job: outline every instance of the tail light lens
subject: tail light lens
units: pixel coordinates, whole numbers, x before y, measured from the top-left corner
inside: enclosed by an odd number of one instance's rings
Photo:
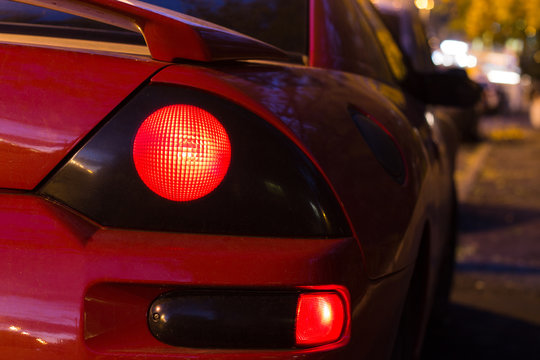
[[[337,238],[350,236],[351,232],[341,207],[327,183],[308,157],[286,136],[266,121],[242,107],[221,97],[191,88],[157,84],[153,84],[143,88],[97,129],[70,156],[38,189],[40,194],[70,207],[101,225],[110,227],[174,232],[258,236]]]
[[[346,320],[346,309],[341,297],[335,293],[307,293],[300,295],[297,306],[296,325],[296,344],[299,346],[313,346],[327,344],[337,341],[342,335]]]
[[[188,201],[200,198],[211,192],[221,183],[227,172],[231,156],[231,147],[226,131],[220,123],[213,115],[199,107],[183,104],[166,106],[155,111],[142,123],[136,134],[133,147],[133,158],[138,175],[149,188],[157,194],[167,199],[175,201]]]

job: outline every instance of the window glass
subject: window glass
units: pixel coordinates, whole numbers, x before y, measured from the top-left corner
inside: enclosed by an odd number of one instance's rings
[[[388,28],[404,54],[408,59],[413,70],[417,72],[426,72],[433,71],[434,67],[431,61],[431,53],[423,26],[421,20],[413,10],[405,9],[398,10],[382,8],[380,10],[382,20]]]
[[[146,0],[145,2],[209,21],[258,39],[290,52],[306,55],[308,46],[308,0],[152,0]],[[140,44],[145,44],[142,35],[76,16],[30,5],[4,0],[0,0],[0,32],[27,33],[44,35],[83,38],[117,42],[117,41]],[[77,33],[76,29],[85,30]]]
[[[381,17],[385,25],[396,38],[397,43],[403,42],[401,40],[402,36],[401,29],[403,25],[401,19],[398,12],[385,11],[385,9],[379,9]]]
[[[357,5],[355,0],[341,0],[333,2],[321,2],[325,20],[324,31],[321,35],[322,39],[316,39],[325,51],[317,55],[321,58],[321,66],[368,76],[384,82],[392,82],[392,76],[389,70],[384,56],[372,30]]]
[[[226,27],[268,43],[287,51],[302,54],[307,54],[308,10],[308,0],[302,0],[178,0],[143,0],[146,2],[205,20]]]
[[[92,40],[138,44],[145,45],[144,39],[141,34],[118,28],[95,21],[65,13],[35,6],[4,0],[0,0],[0,33],[7,33],[26,34]]]
[[[412,14],[412,26],[414,33],[414,37],[418,53],[418,63],[415,68],[418,71],[425,70],[423,71],[429,70],[434,71],[434,65],[431,59],[431,51],[425,30],[420,18],[417,14]]]
[[[402,81],[407,77],[407,72],[402,53],[392,36],[390,32],[385,26],[380,18],[378,13],[370,2],[366,1],[360,1],[357,2],[361,5],[362,9],[366,14],[376,34],[378,40],[391,69],[393,75],[398,81]]]

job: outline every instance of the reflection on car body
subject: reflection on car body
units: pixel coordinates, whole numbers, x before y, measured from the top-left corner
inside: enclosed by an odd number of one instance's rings
[[[241,1],[167,1],[154,4],[177,6],[171,10],[140,1],[76,0],[16,2],[1,1],[0,51],[0,152],[4,160],[0,168],[0,216],[2,227],[0,341],[4,355],[20,359],[56,359],[60,357],[87,359],[183,358],[362,359],[415,358],[420,351],[424,330],[436,295],[448,287],[448,266],[451,262],[454,206],[452,144],[445,143],[437,120],[425,121],[426,102],[444,101],[434,95],[427,99],[406,89],[407,72],[398,48],[369,2],[363,0]]]

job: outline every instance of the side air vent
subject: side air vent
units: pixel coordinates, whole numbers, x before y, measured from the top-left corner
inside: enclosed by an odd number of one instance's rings
[[[401,185],[405,183],[407,173],[402,152],[391,133],[380,123],[350,106],[349,111],[354,122],[369,147],[380,164],[393,179]]]

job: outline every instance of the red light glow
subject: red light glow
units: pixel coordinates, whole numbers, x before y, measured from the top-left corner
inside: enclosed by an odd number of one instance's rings
[[[157,110],[153,113],[142,123],[135,137],[133,148],[133,157],[136,169],[143,182],[155,193],[167,199],[175,201],[188,201],[198,199],[210,193],[221,183],[227,172],[230,163],[231,153],[230,141],[224,128],[218,120],[210,113],[198,107],[189,105],[170,105]]]
[[[306,294],[301,294],[297,306],[296,331],[296,344],[299,346],[311,346],[327,344],[337,341],[341,336],[345,321],[345,313],[343,301],[339,295],[335,293],[308,293]]]

